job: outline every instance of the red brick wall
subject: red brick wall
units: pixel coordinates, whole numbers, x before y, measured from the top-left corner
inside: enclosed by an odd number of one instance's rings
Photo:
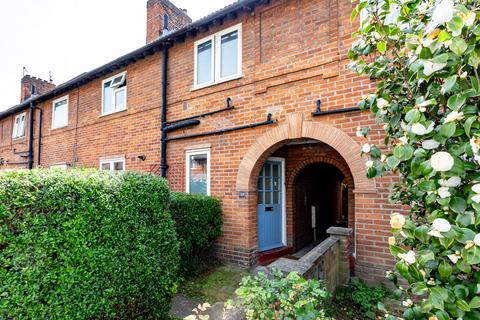
[[[164,14],[167,14],[169,18],[168,29],[170,31],[182,28],[192,22],[191,18],[186,13],[186,11],[178,8],[169,1],[167,0],[148,0],[147,5],[147,29],[146,42],[149,43],[157,39],[162,35],[164,28]]]
[[[217,254],[224,261],[247,265],[255,263],[258,252],[257,233],[256,193],[254,189],[237,190],[237,174],[246,154],[260,137],[285,124],[288,115],[294,112],[303,113],[306,123],[321,123],[338,129],[350,137],[346,147],[358,156],[361,141],[355,135],[357,126],[370,126],[373,140],[381,146],[382,132],[369,113],[355,112],[312,117],[316,100],[322,98],[324,110],[341,109],[355,106],[360,97],[374,90],[374,84],[368,78],[356,76],[349,71],[346,55],[352,41],[351,34],[358,26],[358,21],[351,23],[349,19],[353,4],[348,0],[280,0],[256,8],[253,13],[245,11],[236,18],[224,20],[223,25],[218,25],[174,45],[169,51],[168,94],[168,121],[223,108],[227,97],[232,98],[236,109],[202,118],[200,126],[169,133],[170,137],[230,128],[262,121],[271,113],[277,124],[204,137],[172,141],[167,145],[168,179],[173,190],[185,191],[185,150],[208,146],[211,151],[211,194],[223,200],[224,218],[224,236],[218,241]],[[77,166],[98,167],[100,158],[115,155],[125,155],[127,169],[158,172],[160,145],[161,53],[127,66],[127,111],[101,117],[101,78],[69,92],[69,127],[51,130],[51,100],[41,104],[44,114],[41,160],[42,166],[65,162]],[[391,267],[392,261],[386,243],[389,232],[389,215],[399,208],[387,203],[388,186],[395,178],[387,177],[373,181],[374,190],[366,190],[363,181],[353,180],[352,198],[355,221],[351,223],[356,232],[356,273],[367,280],[383,280],[385,270]],[[194,41],[242,22],[243,40],[243,76],[239,79],[193,91]],[[2,136],[0,158],[16,161],[19,157],[13,154],[13,149],[25,148],[25,140],[15,142],[11,141],[11,116],[0,122],[3,132],[10,132]],[[353,177],[364,170],[363,164],[344,158],[338,152],[325,150],[314,155],[336,160],[339,167],[348,165]],[[276,145],[265,145],[263,154],[256,160],[252,180],[265,160],[289,140],[288,136]],[[35,125],[35,137],[38,137],[38,120]],[[241,199],[239,191],[246,191],[246,197]],[[332,141],[347,140],[338,135]],[[146,161],[139,160],[138,155],[146,155]]]
[[[39,78],[30,76],[31,75],[25,75],[21,80],[21,102],[29,98],[32,94],[32,86],[35,86],[35,94],[40,95],[52,90],[55,88],[55,84]]]

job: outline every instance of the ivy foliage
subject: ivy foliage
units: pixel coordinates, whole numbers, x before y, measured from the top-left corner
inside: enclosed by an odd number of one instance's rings
[[[170,193],[166,181],[155,176],[130,173],[115,174],[107,172],[76,170],[65,172],[61,170],[7,171],[0,173],[0,319],[120,319],[165,318],[170,306],[171,297],[175,291],[179,258],[177,238],[174,223],[168,212]]]
[[[364,18],[349,55],[352,60],[352,67],[360,74],[377,79],[377,92],[366,97],[359,102],[361,109],[370,109],[385,131],[386,151],[382,154],[384,148],[366,143],[362,149],[368,158],[368,177],[373,178],[392,172],[400,176],[402,181],[392,187],[391,200],[409,206],[412,214],[407,217],[399,214],[393,215],[391,221],[393,236],[389,240],[390,249],[397,261],[395,268],[388,276],[398,287],[397,294],[404,296],[404,319],[480,319],[480,202],[480,128],[479,115],[480,79],[478,73],[480,61],[480,41],[479,2],[463,0],[361,0],[352,14],[352,19],[360,13]],[[408,281],[408,288],[399,287],[397,279],[400,275]],[[359,127],[357,135],[368,137],[368,130]]]
[[[221,203],[216,199],[211,196],[188,194],[177,192],[172,192],[170,209],[173,217],[176,222],[176,229],[179,237],[181,258],[180,265],[181,273],[185,276],[202,271],[201,268],[207,261],[210,256],[210,252],[217,237],[222,236],[222,230],[223,220],[221,207]]]

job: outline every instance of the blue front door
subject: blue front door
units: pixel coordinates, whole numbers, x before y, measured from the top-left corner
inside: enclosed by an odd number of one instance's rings
[[[278,161],[268,160],[264,165],[260,173],[258,181],[258,229],[259,251],[265,251],[283,246],[282,237],[283,228],[282,209],[282,194],[283,190],[282,181],[282,162]]]

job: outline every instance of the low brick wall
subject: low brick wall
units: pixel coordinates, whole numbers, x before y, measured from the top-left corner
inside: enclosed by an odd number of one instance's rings
[[[268,266],[269,269],[275,268],[287,273],[294,271],[298,272],[302,276],[308,279],[317,279],[324,280],[327,288],[329,292],[334,292],[336,288],[350,281],[350,271],[349,260],[350,252],[349,239],[353,229],[335,227],[331,227],[326,231],[331,236],[325,240],[299,259],[295,260],[286,258],[280,258]]]

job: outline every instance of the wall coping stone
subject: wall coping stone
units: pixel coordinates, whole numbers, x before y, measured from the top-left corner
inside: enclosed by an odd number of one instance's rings
[[[353,230],[354,229],[349,228],[339,227],[331,227],[327,229],[327,233],[333,236],[349,236],[352,234]]]

